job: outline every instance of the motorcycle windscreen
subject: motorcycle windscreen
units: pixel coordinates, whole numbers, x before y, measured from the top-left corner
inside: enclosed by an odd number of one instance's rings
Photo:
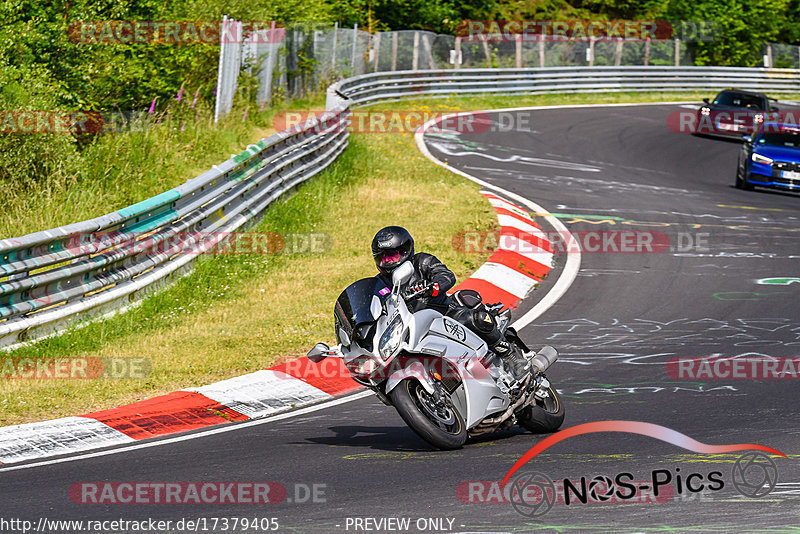
[[[373,314],[372,298],[376,296],[382,301],[389,295],[390,291],[378,277],[360,279],[346,288],[338,298],[335,305],[334,314],[338,325],[344,329],[350,339],[353,339],[353,331],[361,325],[376,322],[380,315]]]

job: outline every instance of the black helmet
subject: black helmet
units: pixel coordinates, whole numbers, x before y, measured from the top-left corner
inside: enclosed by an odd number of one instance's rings
[[[372,241],[371,248],[376,265],[380,272],[388,275],[397,267],[414,256],[414,241],[409,232],[404,228],[397,226],[389,226],[380,230],[375,236]]]

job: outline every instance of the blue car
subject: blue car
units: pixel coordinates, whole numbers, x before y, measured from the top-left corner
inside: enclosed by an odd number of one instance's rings
[[[736,188],[751,190],[756,186],[795,191],[800,191],[800,125],[777,122],[766,122],[753,136],[744,136],[744,142],[739,154],[736,178]]]

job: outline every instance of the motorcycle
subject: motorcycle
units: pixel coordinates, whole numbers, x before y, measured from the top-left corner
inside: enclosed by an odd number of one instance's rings
[[[550,433],[561,427],[565,413],[561,399],[544,373],[559,358],[556,349],[546,346],[533,355],[510,325],[511,313],[500,304],[486,306],[477,292],[469,290],[457,291],[451,296],[467,307],[485,306],[508,340],[530,360],[529,374],[518,381],[506,368],[503,360],[490,351],[485,341],[465,326],[432,309],[410,311],[407,302],[424,293],[424,287],[412,294],[406,287],[414,272],[413,264],[406,262],[393,271],[391,291],[378,277],[362,279],[348,286],[337,299],[334,308],[336,338],[340,345],[331,347],[319,342],[306,355],[316,364],[328,357],[341,358],[355,381],[371,389],[384,404],[394,407],[408,426],[432,446],[445,450],[458,449],[471,437],[518,425],[534,433]]]

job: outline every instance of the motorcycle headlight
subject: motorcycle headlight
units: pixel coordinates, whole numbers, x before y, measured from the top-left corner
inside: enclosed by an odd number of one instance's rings
[[[757,163],[768,164],[772,164],[773,160],[769,158],[754,152],[751,157],[752,161]]]
[[[385,360],[387,360],[395,355],[402,341],[404,329],[402,318],[398,315],[390,324],[388,328],[384,332],[381,337],[379,344],[379,355]]]

